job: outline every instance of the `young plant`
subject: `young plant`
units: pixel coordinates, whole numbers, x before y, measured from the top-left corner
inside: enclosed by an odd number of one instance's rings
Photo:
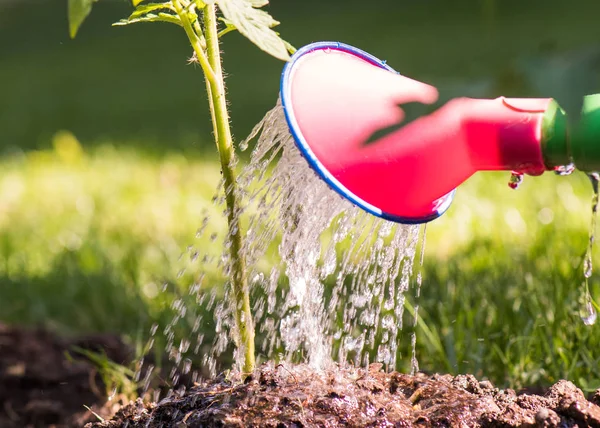
[[[231,261],[231,281],[233,289],[234,309],[238,335],[236,345],[245,358],[241,368],[244,373],[251,373],[255,368],[254,327],[250,304],[249,291],[242,241],[242,235],[238,222],[239,202],[236,189],[235,154],[227,106],[225,86],[220,54],[219,39],[227,33],[236,30],[264,51],[281,60],[287,61],[293,48],[271,29],[280,24],[261,8],[268,4],[268,0],[171,0],[155,3],[145,0],[131,0],[135,10],[129,17],[113,25],[127,25],[139,22],[164,22],[174,24],[183,28],[193,49],[193,60],[199,63],[204,74],[214,134],[221,165],[227,211],[229,248]],[[69,0],[68,6],[70,35],[74,38],[80,26],[91,11],[94,2],[99,0]]]

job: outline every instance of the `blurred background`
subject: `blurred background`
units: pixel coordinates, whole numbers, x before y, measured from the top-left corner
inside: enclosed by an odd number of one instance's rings
[[[126,0],[100,0],[74,40],[68,38],[67,0],[0,1],[0,321],[21,325],[44,325],[65,334],[84,332],[117,332],[135,344],[143,340],[153,322],[169,320],[168,295],[160,292],[164,283],[177,284],[181,253],[190,245],[211,245],[194,237],[206,211],[211,216],[210,227],[221,233],[225,224],[211,200],[220,178],[200,68],[186,62],[192,53],[181,29],[165,24],[141,24],[114,28],[110,26],[133,10]],[[461,187],[449,212],[428,226],[418,343],[421,369],[429,372],[472,373],[512,387],[544,385],[566,377],[587,391],[600,387],[600,326],[584,326],[578,315],[583,278],[582,265],[590,228],[592,191],[586,175],[577,172],[569,177],[528,177],[516,192],[508,187],[509,173],[478,174]],[[600,5],[597,1],[517,0],[318,0],[291,1],[272,0],[268,11],[283,24],[277,30],[296,47],[321,39],[346,42],[374,54],[405,75],[436,85],[450,94],[478,97],[556,97],[566,110],[576,112],[582,95],[600,91]],[[235,32],[223,37],[224,60],[234,134],[239,142],[277,101],[282,63],[264,54]],[[600,276],[594,272],[591,283],[593,297],[600,299]],[[410,365],[408,331],[405,358]]]

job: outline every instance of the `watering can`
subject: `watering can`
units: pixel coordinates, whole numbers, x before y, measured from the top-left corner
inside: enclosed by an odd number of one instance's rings
[[[437,108],[438,90],[434,87],[398,74],[384,62],[357,48],[337,42],[318,42],[298,50],[284,69],[281,82],[281,97],[286,119],[297,146],[309,164],[330,187],[357,206],[377,216],[400,223],[415,224],[428,222],[442,215],[450,206],[457,187],[477,171],[505,170],[532,175],[537,175],[570,164],[583,171],[600,171],[600,94],[585,97],[581,117],[575,125],[569,124],[566,115],[554,99],[497,98],[489,99],[455,98]]]

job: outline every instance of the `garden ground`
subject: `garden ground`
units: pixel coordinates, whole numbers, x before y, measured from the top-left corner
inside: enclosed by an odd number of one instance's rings
[[[226,427],[402,427],[422,426],[469,427],[600,427],[600,390],[588,400],[579,389],[569,381],[560,381],[548,389],[543,396],[524,393],[518,395],[511,389],[497,389],[488,381],[478,381],[471,375],[411,375],[382,372],[380,364],[372,364],[368,369],[334,368],[319,373],[306,366],[287,366],[282,364],[262,366],[253,377],[243,382],[218,379],[198,385],[182,397],[167,398],[156,404],[145,405],[139,400],[121,409],[113,420],[87,425],[91,428]]]

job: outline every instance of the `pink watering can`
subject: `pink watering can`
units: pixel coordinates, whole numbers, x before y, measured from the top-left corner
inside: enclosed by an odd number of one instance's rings
[[[455,98],[436,109],[439,93],[435,87],[400,75],[382,61],[356,48],[336,42],[319,42],[298,50],[282,72],[281,95],[287,121],[298,147],[310,165],[333,189],[356,205],[377,216],[397,222],[410,224],[428,222],[442,215],[450,206],[457,186],[478,171],[506,170],[535,175],[572,163],[579,169],[590,171],[600,170],[600,94],[585,97],[582,118],[573,129],[569,129],[566,114],[552,98],[528,99],[507,98],[485,99]],[[416,109],[421,111],[419,115],[410,114]]]

